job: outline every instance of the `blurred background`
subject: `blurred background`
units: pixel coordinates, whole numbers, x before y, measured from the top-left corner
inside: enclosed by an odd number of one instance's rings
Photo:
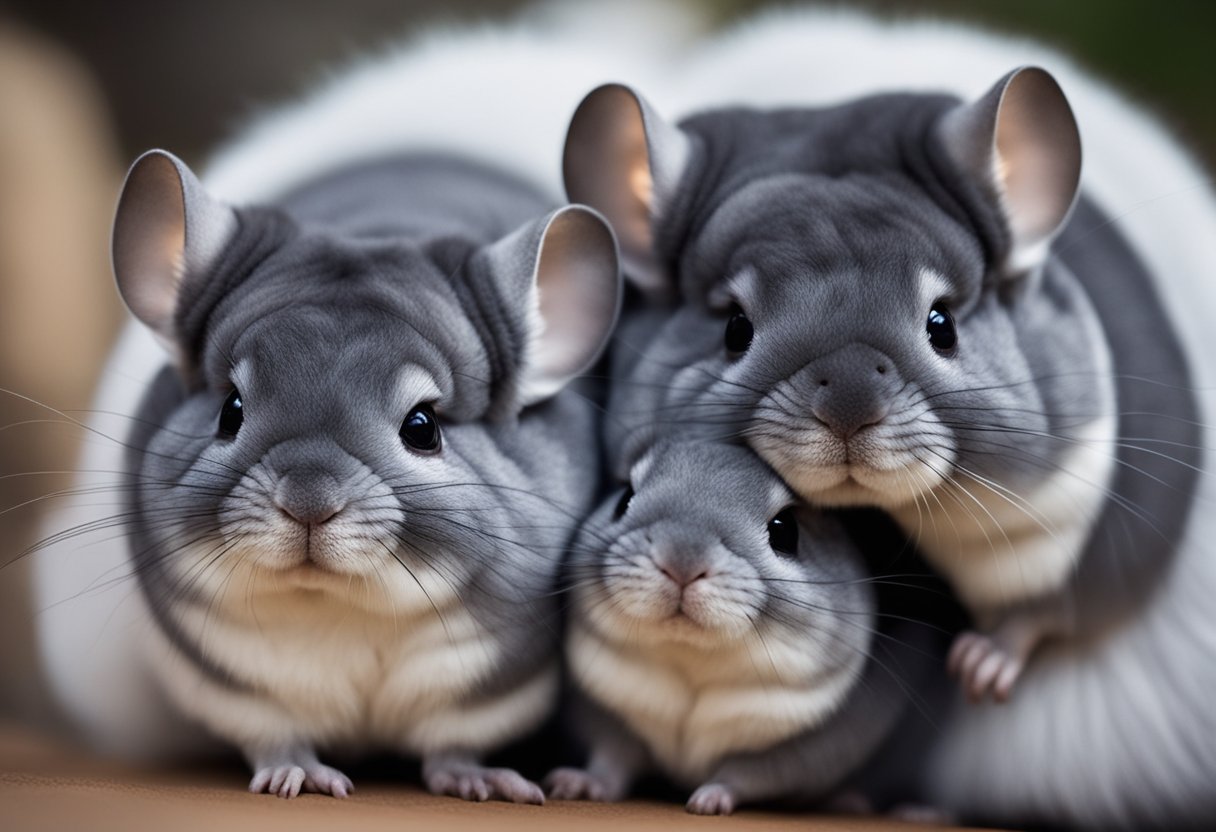
[[[125,165],[144,149],[164,146],[194,164],[260,109],[291,97],[324,75],[325,71],[436,22],[504,19],[526,5],[512,0],[441,2],[418,0],[295,0],[289,4],[255,0],[167,3],[162,0],[111,0],[107,3],[0,0],[0,541],[4,541],[0,588],[0,715],[46,711],[34,669],[25,561],[18,556],[33,540],[41,498],[63,487],[81,433],[44,405],[71,412],[88,407],[92,383],[121,316],[109,269],[107,243],[113,204]],[[1041,40],[1058,47],[1159,114],[1210,170],[1216,168],[1216,4],[1205,0],[1094,0],[997,2],[860,0],[850,4],[889,17],[933,17],[960,20]],[[711,29],[769,4],[755,0],[709,0],[696,4]]]

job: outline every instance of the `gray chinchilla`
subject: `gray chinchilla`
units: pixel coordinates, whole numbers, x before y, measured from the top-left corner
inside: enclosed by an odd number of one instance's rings
[[[874,506],[888,511],[953,585],[979,624],[955,643],[950,662],[971,698],[1007,698],[1035,648],[1045,640],[1084,638],[1136,615],[1167,575],[1187,526],[1200,462],[1200,419],[1185,355],[1149,274],[1110,221],[1078,191],[1082,146],[1070,107],[1051,75],[1039,68],[1012,71],[975,103],[928,94],[886,94],[819,109],[714,109],[671,126],[635,92],[613,84],[584,99],[569,129],[564,166],[569,195],[604,211],[618,232],[628,275],[650,298],[649,324],[633,328],[639,381],[614,395],[610,428],[617,444],[645,443],[664,426],[747,441],[803,499],[820,506]]]
[[[908,623],[882,624],[863,558],[836,516],[804,507],[765,463],[744,447],[709,443],[660,440],[623,465],[629,485],[609,497],[589,519],[576,539],[568,571],[573,597],[565,653],[576,691],[572,714],[577,729],[591,745],[586,769],[556,769],[547,780],[551,795],[565,799],[622,800],[638,775],[657,770],[693,792],[686,807],[696,814],[729,814],[740,805],[770,800],[819,801],[829,796],[863,765],[900,719],[930,664],[923,631]]]
[[[541,790],[512,770],[482,767],[483,755],[530,731],[551,712],[559,683],[557,609],[552,591],[563,548],[593,501],[599,481],[596,419],[591,402],[563,387],[596,359],[615,323],[621,294],[613,233],[595,212],[577,205],[557,210],[529,187],[494,170],[446,156],[404,156],[352,166],[306,182],[270,207],[232,207],[211,197],[182,162],[155,150],[132,166],[117,210],[113,254],[119,288],[132,313],[170,348],[173,360],[148,388],[129,439],[129,541],[146,620],[105,638],[144,638],[142,663],[174,708],[241,750],[255,772],[249,788],[290,797],[302,790],[345,796],[352,783],[316,754],[384,749],[421,757],[423,776],[431,792],[541,803]],[[90,680],[102,697],[111,680]]]

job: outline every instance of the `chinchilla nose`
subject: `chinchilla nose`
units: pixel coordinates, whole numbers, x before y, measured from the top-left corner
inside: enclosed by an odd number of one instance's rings
[[[271,498],[276,506],[287,515],[306,525],[319,525],[331,519],[345,507],[350,499],[349,484],[360,468],[360,463],[329,438],[294,438],[279,443],[270,449],[264,458],[265,466],[275,479]]]
[[[843,440],[847,440],[863,428],[880,422],[888,415],[895,395],[902,385],[899,374],[890,358],[872,346],[854,343],[846,346],[816,360],[799,371],[796,387],[809,405],[812,414]]]
[[[302,524],[313,526],[325,523],[341,511],[346,506],[346,500],[338,480],[326,470],[313,468],[298,468],[282,473],[273,493],[274,504],[282,511]]]
[[[660,571],[681,589],[685,588],[695,582],[708,576],[710,570],[703,564],[695,564],[684,561],[658,562]]]
[[[681,589],[712,574],[711,564],[707,545],[698,541],[686,540],[669,540],[654,546],[651,555],[656,567]]]

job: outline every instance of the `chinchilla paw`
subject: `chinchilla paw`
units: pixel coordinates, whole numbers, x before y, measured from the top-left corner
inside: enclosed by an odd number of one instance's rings
[[[709,783],[698,788],[689,799],[686,805],[687,811],[693,814],[704,815],[731,815],[736,807],[736,799],[733,791],[725,785],[714,783]]]

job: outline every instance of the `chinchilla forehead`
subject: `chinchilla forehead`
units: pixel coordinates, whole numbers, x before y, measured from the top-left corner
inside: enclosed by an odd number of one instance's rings
[[[633,467],[631,479],[636,489],[655,495],[654,503],[671,507],[672,512],[687,517],[703,513],[716,517],[729,516],[733,518],[749,515],[762,524],[793,500],[792,494],[779,477],[753,452],[743,447],[696,441],[683,442],[661,439],[645,453]]]
[[[248,407],[271,401],[294,416],[306,419],[319,413],[380,414],[384,412],[399,414],[419,403],[452,402],[455,396],[455,376],[442,350],[430,341],[399,332],[399,320],[359,306],[341,310],[308,304],[274,313],[253,323],[236,339],[232,354],[237,360],[229,378],[242,393]]]
[[[736,270],[752,265],[760,275],[825,274],[842,271],[891,279],[914,276],[926,266],[960,281],[960,289],[977,289],[986,271],[998,219],[987,206],[974,200],[973,188],[939,159],[929,132],[942,113],[957,101],[945,96],[897,95],[869,98],[838,107],[776,111],[721,110],[690,119],[682,126],[698,138],[700,153],[656,236],[678,269],[684,295],[695,303]]]
[[[476,330],[463,307],[469,286],[461,283],[462,275],[444,272],[424,253],[403,245],[339,242],[316,234],[286,241],[239,281],[211,277],[229,286],[205,320],[205,333],[199,340],[205,385],[220,390],[236,381],[231,374],[238,363],[246,365],[245,376],[263,393],[316,392],[328,384],[351,393],[357,388],[382,392],[394,386],[400,365],[410,364],[429,375],[452,416],[474,419],[487,405],[490,392],[484,380],[494,376],[489,363],[491,333]]]
[[[867,343],[910,364],[919,354],[909,344],[922,336],[924,317],[935,302],[945,300],[959,320],[965,319],[982,294],[984,277],[981,247],[931,204],[921,205],[900,188],[798,175],[764,178],[737,192],[710,221],[694,249],[700,256],[695,275],[687,272],[685,293],[703,292],[709,308],[723,310],[737,302],[756,326],[756,336],[764,345],[754,360],[765,376],[784,377],[793,366],[852,342]]]
[[[783,306],[837,307],[849,298],[869,304],[920,304],[922,276],[929,271],[945,278],[952,301],[959,307],[977,295],[984,282],[983,252],[977,240],[915,190],[883,181],[866,182],[800,174],[784,174],[755,181],[733,194],[716,210],[690,247],[681,276],[684,294],[689,298],[705,297],[714,302],[717,287],[727,286],[741,275],[748,276],[753,299]]]

